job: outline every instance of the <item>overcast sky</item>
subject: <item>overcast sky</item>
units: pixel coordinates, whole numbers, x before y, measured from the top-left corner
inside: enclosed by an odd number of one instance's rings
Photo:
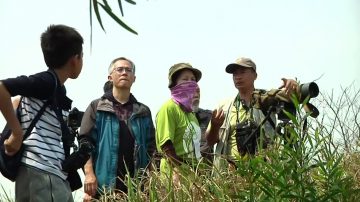
[[[0,24],[1,28],[0,47],[0,61],[1,79],[23,75],[28,75],[48,69],[43,60],[40,44],[40,34],[51,24],[65,24],[76,28],[85,39],[84,50],[84,68],[78,79],[66,81],[68,96],[73,99],[73,106],[85,110],[90,101],[102,95],[102,87],[107,78],[107,67],[115,57],[124,56],[133,60],[136,65],[136,81],[133,86],[132,91],[136,98],[150,107],[154,116],[160,107],[169,97],[167,74],[169,67],[178,62],[188,62],[202,71],[203,76],[199,83],[201,90],[201,107],[212,110],[221,99],[237,95],[232,82],[232,75],[225,73],[225,66],[241,56],[251,57],[257,65],[258,77],[255,84],[257,88],[271,89],[281,86],[281,77],[296,78],[303,82],[309,82],[321,77],[317,82],[321,92],[339,91],[341,86],[348,86],[352,83],[359,87],[360,78],[360,1],[354,0],[301,0],[295,1],[283,0],[263,1],[225,0],[221,1],[209,0],[158,0],[138,1],[136,6],[123,2],[125,16],[123,20],[140,34],[135,35],[123,29],[102,12],[106,34],[102,31],[94,17],[92,49],[90,49],[89,1],[78,1],[70,0],[56,1],[40,0],[34,1],[0,0]],[[8,188],[8,182],[0,177],[0,183]],[[116,4],[112,4],[115,12],[120,13]],[[1,116],[0,121],[1,128],[5,123]]]

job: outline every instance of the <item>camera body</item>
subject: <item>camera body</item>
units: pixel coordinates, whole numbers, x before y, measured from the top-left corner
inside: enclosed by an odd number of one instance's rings
[[[77,131],[81,124],[82,119],[84,112],[80,111],[75,107],[69,112],[67,121],[67,125],[69,129],[69,133],[65,139],[64,143],[69,147],[73,147],[74,152],[66,158],[62,165],[64,171],[69,172],[82,168],[90,157],[91,153],[94,149],[94,142],[92,138],[87,135],[83,135],[79,136]],[[78,141],[78,147],[74,142],[76,137]]]
[[[83,167],[90,157],[91,153],[94,149],[94,142],[91,137],[90,137],[86,135],[81,135],[78,139],[79,146],[77,150],[72,153],[69,157],[67,157],[63,163],[63,170],[68,172],[79,169]]]
[[[82,119],[84,112],[80,111],[75,107],[69,112],[69,113],[67,121],[68,128],[69,127],[76,130],[76,129],[80,127]]]
[[[250,154],[254,155],[256,151],[258,138],[260,137],[259,128],[257,124],[253,121],[251,120],[248,120],[241,122],[236,125],[236,136],[235,134],[237,146],[240,155]]]
[[[77,151],[77,145],[74,143],[75,139],[78,135],[78,131],[77,131],[81,124],[83,114],[85,113],[81,111],[80,111],[75,107],[71,110],[70,110],[68,115],[66,123],[68,128],[67,133],[69,134],[64,135],[63,138],[63,142],[66,147],[73,147],[75,151],[76,149]]]

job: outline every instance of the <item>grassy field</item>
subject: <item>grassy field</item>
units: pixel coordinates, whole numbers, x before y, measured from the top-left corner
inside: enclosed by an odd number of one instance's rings
[[[288,135],[284,136],[279,135],[271,146],[264,150],[260,150],[256,156],[239,158],[236,162],[236,166],[228,166],[224,169],[215,169],[209,165],[200,163],[195,169],[188,167],[183,167],[177,170],[181,183],[175,185],[172,179],[173,176],[161,177],[158,171],[149,172],[147,177],[129,180],[126,182],[129,188],[128,194],[120,196],[113,193],[105,193],[101,201],[226,201],[340,201],[360,201],[360,174],[359,131],[360,127],[358,115],[360,108],[359,98],[360,94],[358,89],[346,88],[343,95],[336,99],[331,95],[322,95],[315,104],[322,107],[322,115],[315,119],[310,118],[301,108],[301,104],[296,104],[297,110],[296,115],[288,114],[292,123],[285,126]],[[11,201],[9,195],[3,191],[0,195],[0,201]]]

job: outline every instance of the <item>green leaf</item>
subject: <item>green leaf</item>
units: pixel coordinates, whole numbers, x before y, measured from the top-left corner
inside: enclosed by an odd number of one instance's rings
[[[89,10],[90,18],[90,49],[92,46],[92,35],[93,31],[92,27],[93,29],[92,22],[92,0],[88,1],[90,2]]]
[[[111,7],[109,5],[106,0],[103,0],[104,4],[104,6],[111,10]]]
[[[295,116],[289,112],[285,110],[283,110],[283,113],[292,120],[293,123],[297,126],[299,126],[299,124]]]
[[[131,0],[124,0],[127,2],[131,4],[136,5],[136,2]]]
[[[342,162],[343,156],[342,154],[335,162],[333,165],[329,176],[332,177],[340,177],[341,173],[342,175],[341,169],[339,165]]]
[[[274,198],[274,195],[271,191],[270,187],[267,186],[267,184],[262,184],[262,182],[259,183],[262,185],[259,185],[260,189],[269,197],[272,198]]]
[[[97,2],[97,0],[93,0],[94,11],[96,15],[98,21],[100,25],[104,32],[105,32],[104,26],[103,26],[101,18],[99,11],[98,5],[99,3],[102,7],[103,6],[102,4]]]
[[[340,193],[340,191],[334,190],[330,191],[332,192],[326,194],[325,197],[320,201],[324,202],[331,201],[336,201],[336,198],[333,197]]]
[[[121,0],[118,0],[118,2],[120,10],[122,16],[124,16],[122,5]]]
[[[105,6],[103,4],[99,3],[100,6],[107,12],[109,16],[113,18],[113,21],[114,19],[117,23],[130,32],[137,35],[138,33],[127,25],[112,12],[111,9],[109,9]]]
[[[294,105],[296,109],[296,111],[299,111],[299,101],[295,93],[291,93],[290,98],[290,99]]]

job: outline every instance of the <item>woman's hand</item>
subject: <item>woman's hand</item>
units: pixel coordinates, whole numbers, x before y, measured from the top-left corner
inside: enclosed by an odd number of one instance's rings
[[[211,125],[209,129],[205,133],[206,138],[207,142],[208,145],[211,146],[218,142],[219,140],[219,130],[222,125],[223,125],[225,118],[225,116],[223,110],[219,109],[220,110],[215,109],[212,114],[211,121]]]
[[[223,125],[225,118],[223,110],[219,109],[220,110],[215,109],[212,114],[211,121],[211,126],[216,128],[220,128]]]

